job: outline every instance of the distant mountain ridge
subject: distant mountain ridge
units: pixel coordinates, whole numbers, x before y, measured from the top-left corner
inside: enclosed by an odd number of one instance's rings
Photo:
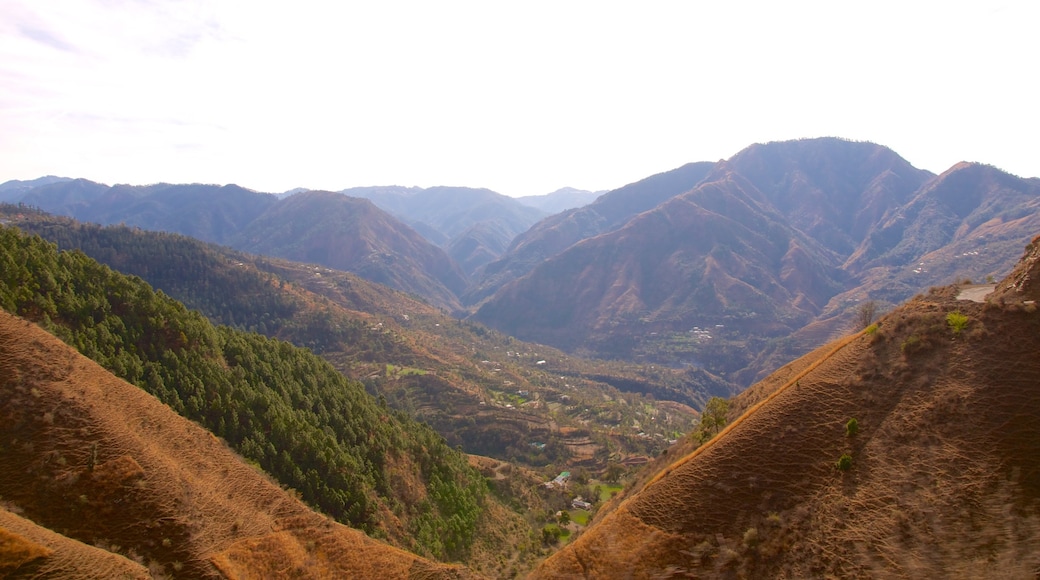
[[[233,185],[192,185],[109,186],[82,179],[46,183],[21,194],[17,201],[54,213],[101,224],[125,224],[153,230],[181,233],[205,241],[232,246],[243,250],[317,263],[353,272],[396,289],[415,294],[450,312],[462,308],[456,296],[464,290],[467,282],[464,274],[444,251],[422,238],[407,226],[366,201],[328,192],[302,192],[282,199]]]
[[[369,199],[379,207],[403,220],[433,243],[445,249],[467,275],[471,275],[487,263],[501,255],[512,240],[546,215],[544,211],[525,205],[514,199],[489,190],[460,187],[435,187],[427,188],[392,186],[351,188],[339,191],[346,195]]]
[[[593,191],[583,190],[570,187],[565,187],[547,194],[522,196],[515,199],[521,203],[541,210],[549,214],[553,214],[587,205],[603,194],[607,190]]]
[[[446,253],[374,205],[371,201],[331,192],[309,191],[291,196],[277,203],[237,232],[229,241],[229,245],[248,252],[325,265],[331,268],[355,272],[367,279],[420,296],[449,311],[459,310],[460,306],[455,296],[466,288],[466,277]]]

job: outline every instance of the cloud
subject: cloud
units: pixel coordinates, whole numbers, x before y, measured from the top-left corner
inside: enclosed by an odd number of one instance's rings
[[[34,41],[55,49],[67,52],[76,52],[75,48],[69,43],[54,33],[43,28],[39,28],[24,24],[16,24],[19,33],[24,36]]]

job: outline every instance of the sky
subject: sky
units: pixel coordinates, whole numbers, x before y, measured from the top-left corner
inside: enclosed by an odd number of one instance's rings
[[[288,2],[222,0],[0,0],[0,182],[51,175],[85,178],[104,183],[233,183],[259,191],[279,192],[298,187],[333,190],[372,185],[485,187],[509,196],[545,194],[565,186],[606,191],[689,162],[725,159],[754,143],[831,135],[889,146],[915,166],[938,173],[961,161],[982,161],[1023,177],[1040,177],[1039,3],[1033,0],[985,1],[609,1],[354,1],[300,0]]]

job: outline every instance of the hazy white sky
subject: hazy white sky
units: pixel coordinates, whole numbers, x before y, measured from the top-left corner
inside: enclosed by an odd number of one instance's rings
[[[687,162],[727,158],[751,143],[817,136],[838,136],[888,145],[918,167],[940,172],[961,160],[986,162],[1025,177],[1040,176],[1040,1],[693,1],[447,1],[281,2],[198,0],[0,0],[0,182],[53,174],[110,183],[233,183],[271,193],[298,187],[334,189],[366,185],[455,185],[490,188],[506,195],[543,194],[564,186],[608,190]]]

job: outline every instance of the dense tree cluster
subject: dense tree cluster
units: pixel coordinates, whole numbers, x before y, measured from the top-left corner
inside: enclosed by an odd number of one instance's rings
[[[341,521],[372,533],[381,530],[381,504],[407,522],[418,551],[443,558],[459,558],[467,553],[488,490],[482,477],[432,429],[379,405],[358,383],[348,380],[316,355],[287,343],[223,326],[219,327],[135,277],[120,274],[77,251],[58,252],[57,246],[9,227],[0,227],[0,307],[36,322],[117,375],[151,393],[179,413],[205,426],[313,505]],[[425,486],[425,498],[416,505],[393,489],[390,479],[404,468]]]

